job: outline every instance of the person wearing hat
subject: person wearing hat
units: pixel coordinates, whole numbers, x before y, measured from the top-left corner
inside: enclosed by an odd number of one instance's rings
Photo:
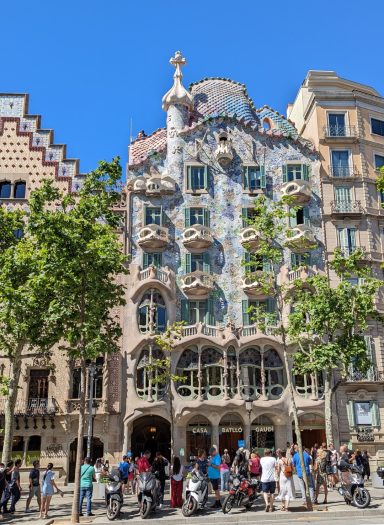
[[[208,463],[208,476],[215,494],[215,502],[212,506],[212,508],[221,508],[220,495],[219,484],[220,478],[220,474],[221,458],[217,451],[215,447],[210,448],[210,459]]]

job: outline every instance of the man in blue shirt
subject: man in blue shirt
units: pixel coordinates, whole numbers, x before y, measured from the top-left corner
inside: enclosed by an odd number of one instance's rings
[[[295,468],[297,474],[302,495],[303,504],[306,505],[306,489],[305,484],[303,479],[303,475],[301,467],[299,454],[296,445],[295,447],[295,451],[292,457],[292,463]],[[312,458],[310,454],[304,449],[303,454],[305,470],[307,475],[309,486],[310,498],[313,503],[315,498],[314,493],[314,483],[312,475],[310,469],[312,462]]]
[[[129,473],[129,468],[130,466],[128,460],[128,456],[124,454],[122,462],[121,460],[118,467],[121,474],[122,481],[123,485],[123,492],[125,493],[127,492],[127,488]]]
[[[208,463],[208,476],[211,483],[212,487],[215,492],[215,502],[212,506],[212,508],[221,508],[220,495],[219,485],[220,477],[220,472],[221,458],[217,451],[215,447],[210,448],[210,459]]]

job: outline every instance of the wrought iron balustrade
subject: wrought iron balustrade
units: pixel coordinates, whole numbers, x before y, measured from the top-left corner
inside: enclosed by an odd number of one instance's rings
[[[59,411],[59,407],[55,398],[51,397],[49,398],[38,398],[18,399],[16,402],[14,413],[15,416],[47,416],[54,415]],[[6,398],[0,398],[0,413],[4,415],[6,403]]]
[[[331,177],[346,178],[354,177],[358,175],[357,168],[353,165],[343,166],[345,165],[331,165],[327,168],[329,169],[329,174]]]
[[[360,201],[332,201],[331,204],[331,212],[334,213],[348,213],[359,214],[363,212],[363,209]]]
[[[343,125],[345,126],[338,125],[334,125],[332,126],[325,126],[324,129],[324,134],[326,138],[333,137],[339,138],[346,137],[356,137],[357,135],[355,126],[351,126]]]

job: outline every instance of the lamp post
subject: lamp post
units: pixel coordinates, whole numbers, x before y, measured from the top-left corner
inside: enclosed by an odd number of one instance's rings
[[[253,403],[252,400],[249,395],[248,395],[246,399],[245,400],[245,407],[248,414],[249,432],[249,450],[251,453],[252,449],[252,439],[251,420],[251,416],[253,407]]]
[[[94,378],[96,370],[96,364],[92,362],[88,366],[89,376],[89,386],[88,409],[88,416],[87,439],[87,457],[91,457],[92,446],[93,424],[93,398],[94,382]]]

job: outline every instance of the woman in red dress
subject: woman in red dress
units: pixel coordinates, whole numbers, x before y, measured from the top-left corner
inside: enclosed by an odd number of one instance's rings
[[[180,461],[179,457],[175,457],[172,468],[171,483],[171,508],[182,508],[183,479],[183,468]]]

